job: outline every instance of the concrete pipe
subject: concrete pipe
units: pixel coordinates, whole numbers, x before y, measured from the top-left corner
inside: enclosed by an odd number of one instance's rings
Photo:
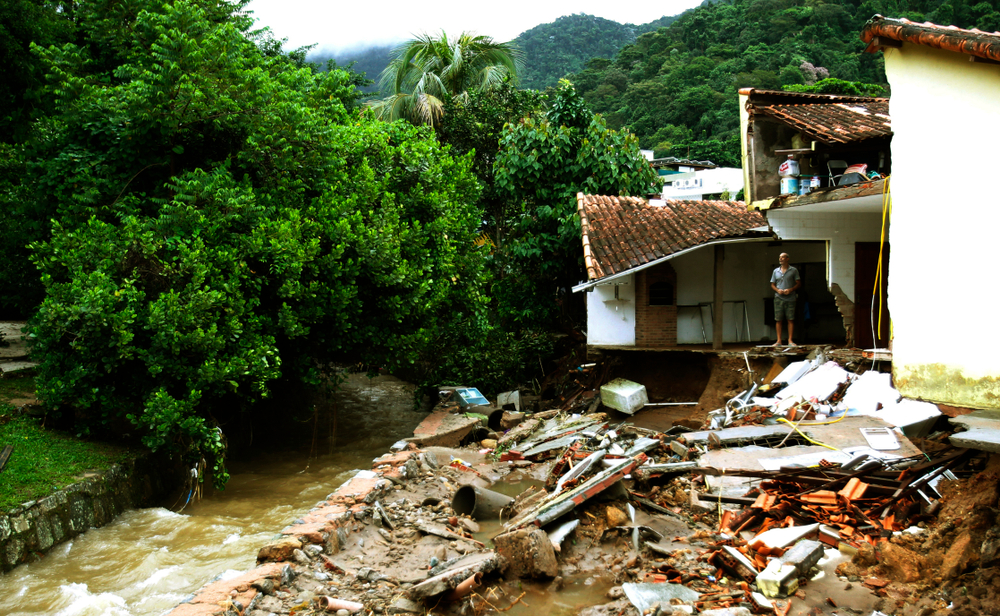
[[[364,605],[359,603],[326,596],[319,596],[316,600],[319,607],[327,611],[335,612],[343,609],[353,613],[363,609]]]
[[[452,509],[458,514],[470,515],[474,520],[482,520],[499,518],[503,509],[513,502],[514,498],[484,488],[471,485],[467,485],[459,488],[455,493],[452,500]]]
[[[476,588],[481,586],[483,574],[478,572],[463,581],[454,589],[445,595],[445,599],[451,601],[455,601],[463,598],[471,593]]]

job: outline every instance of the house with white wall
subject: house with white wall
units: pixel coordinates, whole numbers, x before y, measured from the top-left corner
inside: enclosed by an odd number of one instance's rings
[[[778,240],[808,242],[814,251],[819,245],[824,253],[818,261],[812,261],[813,278],[822,277],[839,316],[846,345],[867,348],[889,345],[889,315],[885,296],[889,255],[886,183],[883,177],[891,171],[893,129],[889,117],[889,99],[880,98],[794,93],[746,88],[740,91],[741,141],[746,199],[751,210],[763,213]],[[779,166],[791,157],[800,169],[793,179],[798,183],[808,183],[808,189],[799,191],[779,176]],[[830,312],[827,298],[817,304],[825,315]],[[865,174],[844,172],[865,165]],[[799,260],[793,247],[788,249],[794,265]],[[813,297],[824,293],[814,287]]]
[[[737,195],[743,187],[743,171],[738,168],[720,167],[709,161],[701,161],[668,157],[650,160],[651,164],[657,171],[663,183],[662,200],[727,200]]]
[[[572,289],[587,294],[587,346],[598,349],[664,349],[681,345],[732,342],[756,342],[768,336],[765,296],[774,295],[767,284],[781,249],[767,245],[774,239],[762,215],[748,211],[744,202],[714,201],[649,201],[636,197],[597,196],[578,194],[578,202],[584,258],[588,279]]]
[[[892,223],[888,236],[890,240],[888,302],[893,324],[893,374],[895,386],[904,396],[962,407],[1000,409],[1000,326],[997,322],[997,307],[1000,295],[995,282],[998,264],[997,229],[1000,222],[1000,206],[989,188],[1000,164],[1000,34],[874,16],[860,34],[871,52],[882,50],[892,94],[890,105],[893,132],[891,189]]]

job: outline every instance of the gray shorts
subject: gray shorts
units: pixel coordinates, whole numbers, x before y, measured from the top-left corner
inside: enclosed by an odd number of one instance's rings
[[[794,299],[789,300],[774,298],[774,316],[776,323],[785,320],[792,322],[795,318],[796,300]]]

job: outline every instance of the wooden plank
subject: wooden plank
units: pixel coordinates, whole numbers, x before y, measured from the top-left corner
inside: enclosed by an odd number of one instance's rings
[[[8,461],[13,449],[13,445],[6,445],[0,453],[0,472],[2,472]]]

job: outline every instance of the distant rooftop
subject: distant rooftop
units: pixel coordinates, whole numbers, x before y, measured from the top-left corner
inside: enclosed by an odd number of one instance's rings
[[[650,164],[655,168],[674,166],[687,166],[705,168],[714,168],[718,166],[711,161],[701,161],[671,157],[666,157],[664,158],[657,158],[650,161]]]

